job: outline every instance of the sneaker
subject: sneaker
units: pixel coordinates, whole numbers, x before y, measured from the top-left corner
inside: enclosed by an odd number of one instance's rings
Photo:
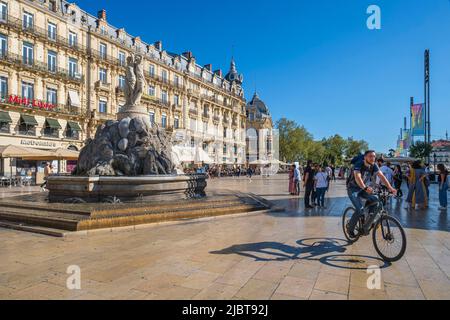
[[[441,211],[443,211],[447,210],[447,207],[439,207],[440,212]]]
[[[356,238],[356,237],[353,230],[350,230],[349,225],[348,223],[346,226],[347,233],[349,237],[353,239]]]

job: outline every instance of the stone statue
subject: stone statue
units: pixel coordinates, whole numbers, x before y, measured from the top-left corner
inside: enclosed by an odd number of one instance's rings
[[[126,106],[128,107],[139,106],[140,102],[146,82],[143,69],[143,59],[141,55],[132,56],[132,55],[127,58],[126,75],[125,90]]]
[[[134,62],[134,58],[132,55],[127,58],[126,75],[125,87],[124,89],[125,93],[126,105],[128,106],[132,106],[134,102],[133,99],[134,91],[136,84],[136,77],[134,69],[135,69]]]
[[[84,176],[127,176],[150,175],[166,175],[176,173],[172,157],[172,147],[171,136],[164,130],[150,124],[146,107],[139,105],[146,82],[143,69],[143,57],[139,55],[127,57],[125,92],[126,104],[118,115],[118,121],[110,121],[98,127],[95,138],[87,141],[86,146],[82,150],[74,174]]]

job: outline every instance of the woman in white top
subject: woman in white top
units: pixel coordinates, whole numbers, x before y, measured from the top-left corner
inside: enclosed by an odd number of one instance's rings
[[[325,204],[325,196],[328,186],[328,175],[325,170],[321,167],[319,165],[318,171],[314,178],[315,182],[315,187],[317,198],[318,206],[323,208],[325,207],[324,202]]]

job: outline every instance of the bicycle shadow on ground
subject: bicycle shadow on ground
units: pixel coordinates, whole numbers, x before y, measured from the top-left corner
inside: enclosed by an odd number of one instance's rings
[[[277,242],[263,242],[242,244],[234,245],[224,249],[210,252],[212,254],[219,254],[224,255],[235,254],[253,259],[256,261],[287,261],[291,260],[306,261],[316,261],[324,265],[341,269],[362,270],[366,270],[368,265],[377,265],[381,268],[389,267],[391,264],[384,261],[378,257],[362,255],[344,254],[347,250],[347,247],[352,246],[346,240],[337,238],[309,238],[299,240],[295,243],[299,246],[293,246]]]

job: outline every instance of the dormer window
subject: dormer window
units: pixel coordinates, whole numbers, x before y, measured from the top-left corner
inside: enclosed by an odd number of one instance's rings
[[[49,0],[49,10],[53,12],[56,12],[57,10],[56,0]]]

